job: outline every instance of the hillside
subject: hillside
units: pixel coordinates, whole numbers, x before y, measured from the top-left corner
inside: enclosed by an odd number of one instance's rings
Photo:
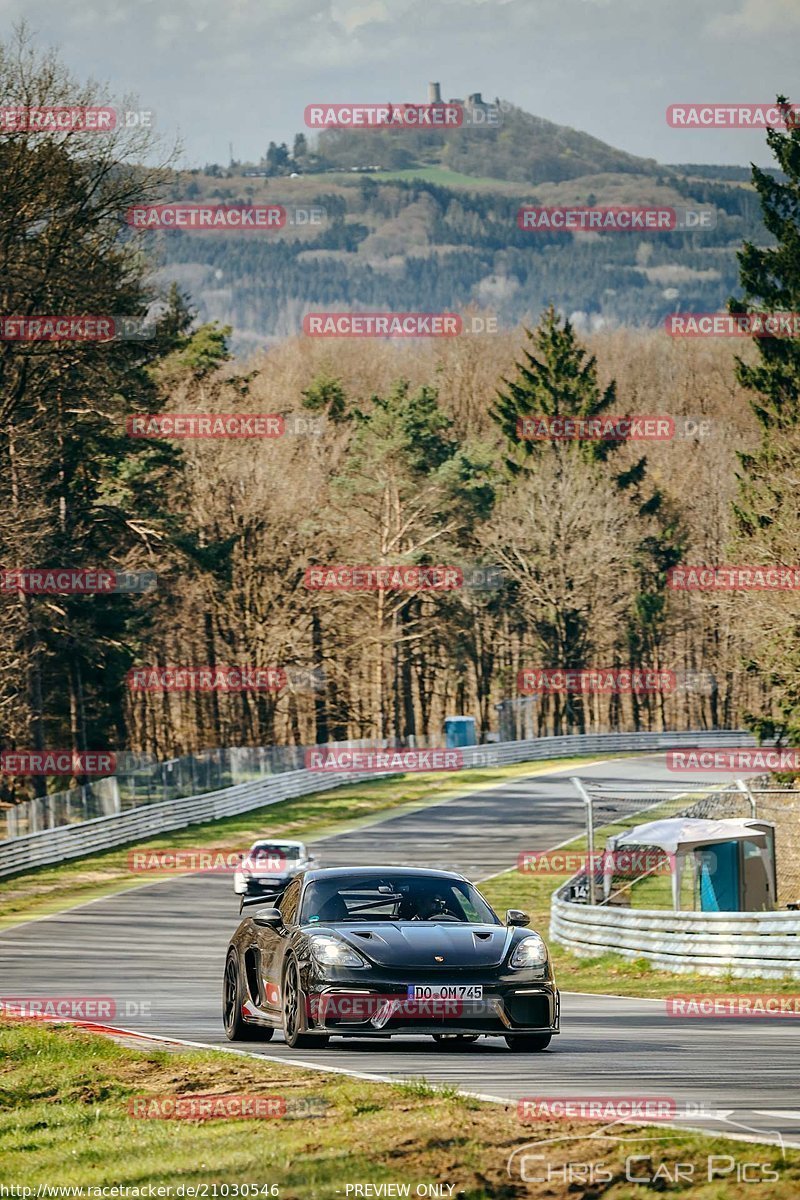
[[[468,125],[447,131],[385,130],[328,130],[320,134],[315,148],[319,167],[350,169],[376,164],[387,170],[436,165],[464,174],[532,184],[548,181],[559,181],[597,173],[652,174],[658,169],[654,160],[642,159],[619,150],[587,134],[534,116],[504,101],[497,100],[489,107],[498,115],[499,125]]]
[[[364,309],[458,311],[474,306],[495,315],[502,326],[533,321],[551,301],[587,329],[619,325],[656,326],[673,310],[717,310],[737,288],[736,252],[744,237],[764,239],[756,201],[743,169],[699,165],[671,167],[631,156],[585,134],[546,122],[505,104],[501,128],[463,128],[446,134],[399,131],[326,131],[270,176],[247,164],[186,172],[174,177],[171,198],[245,204],[270,202],[299,207],[322,206],[326,217],[317,225],[299,223],[262,236],[159,232],[162,282],[177,281],[190,295],[202,317],[233,325],[235,351],[243,354],[300,331],[304,313],[316,309]],[[533,233],[517,228],[517,212],[521,204],[688,206],[713,210],[714,227],[700,232],[638,233]]]

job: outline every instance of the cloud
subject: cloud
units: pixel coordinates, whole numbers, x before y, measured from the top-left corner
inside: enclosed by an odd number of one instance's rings
[[[346,0],[342,2],[334,1],[331,6],[331,13],[334,21],[349,33],[365,25],[386,23],[390,19],[389,10],[383,0]]]
[[[800,6],[796,0],[739,0],[740,6],[738,10],[724,14],[720,13],[710,19],[707,24],[708,32],[718,36],[728,36],[737,38],[743,34],[768,35],[780,34],[785,35],[800,30]]]

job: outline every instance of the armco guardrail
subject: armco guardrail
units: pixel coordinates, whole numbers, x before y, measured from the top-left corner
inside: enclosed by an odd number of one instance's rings
[[[675,912],[636,910],[580,904],[553,896],[551,911],[550,938],[580,956],[596,956],[612,951],[628,959],[646,959],[653,965],[676,973],[693,972],[708,975],[731,974],[736,977],[800,978],[800,911],[729,913]]]
[[[71,825],[44,830],[0,842],[0,877],[6,876],[141,840],[150,839],[158,834],[264,807],[287,799],[374,777],[370,774],[339,773],[298,770],[270,776],[214,792],[149,805]],[[741,731],[693,731],[674,733],[634,733],[560,736],[463,748],[464,766],[498,765],[563,757],[632,751],[657,751],[671,748],[755,745],[752,736]]]

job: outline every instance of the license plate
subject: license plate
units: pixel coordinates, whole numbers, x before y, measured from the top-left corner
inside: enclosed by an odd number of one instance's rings
[[[439,985],[408,985],[408,998],[417,1000],[424,999],[453,999],[458,1000],[483,998],[483,985],[478,985],[437,984]]]

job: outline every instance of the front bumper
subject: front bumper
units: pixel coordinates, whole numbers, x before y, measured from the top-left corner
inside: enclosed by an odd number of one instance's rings
[[[409,1001],[408,985],[437,983],[429,974],[415,978],[413,971],[401,981],[395,976],[382,978],[370,970],[368,979],[307,979],[307,1025],[309,1030],[355,1036],[384,1036],[395,1033],[420,1034],[453,1033],[499,1035],[560,1032],[560,996],[553,979],[522,979],[521,974],[485,977],[485,972],[450,972],[444,982],[458,984],[457,974],[464,974],[463,983],[483,985],[483,997],[479,1000],[446,1001],[442,1000]]]
[[[259,880],[248,876],[245,881],[244,894],[248,896],[254,895],[263,896],[273,895],[277,898],[283,893],[291,880],[283,880],[279,881],[271,880]]]

